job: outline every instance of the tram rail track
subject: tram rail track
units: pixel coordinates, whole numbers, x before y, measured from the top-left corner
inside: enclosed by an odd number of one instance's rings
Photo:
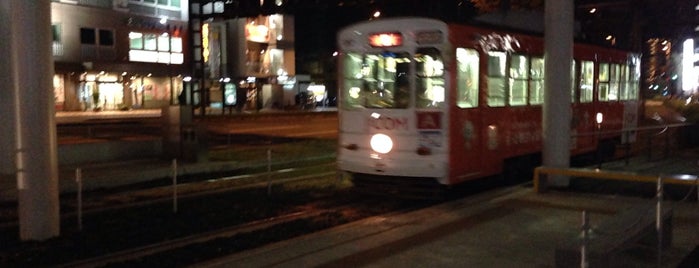
[[[313,217],[331,210],[320,210],[318,211],[311,211],[297,212],[279,216],[272,217],[208,232],[188,236],[124,250],[105,255],[60,265],[57,267],[99,267],[111,264],[132,261],[144,257],[195,244],[204,243],[217,239],[231,237],[243,233],[260,231],[273,226],[304,218]]]
[[[251,220],[246,222],[204,231],[190,233],[177,237],[165,239],[150,243],[144,243],[116,250],[111,250],[95,256],[85,256],[66,262],[51,263],[51,266],[62,267],[132,267],[137,266],[146,267],[155,264],[164,266],[193,264],[202,261],[202,256],[198,255],[203,249],[210,254],[207,258],[214,258],[302,235],[370,217],[404,213],[430,205],[424,202],[410,202],[398,201],[376,207],[378,201],[376,197],[371,197],[333,193],[325,195],[296,206],[289,211],[264,218]],[[242,243],[242,246],[228,247],[232,243]],[[0,265],[4,262],[0,255]],[[67,249],[54,249],[60,251]]]
[[[178,192],[178,199],[184,200],[214,194],[220,194],[237,190],[265,186],[270,186],[315,179],[320,177],[336,175],[336,171],[319,172],[300,175],[293,174],[306,173],[313,169],[333,167],[335,162],[329,162],[296,168],[282,168],[274,170],[205,179],[192,179],[176,185]],[[135,188],[113,193],[97,194],[84,200],[83,209],[80,213],[86,214],[102,212],[109,210],[115,210],[142,207],[162,203],[172,202],[173,198],[172,193],[174,185],[163,185],[143,188],[135,186]],[[62,199],[63,211],[69,210],[61,215],[61,219],[72,218],[78,215],[76,198],[71,195]],[[0,223],[0,228],[6,228],[16,226],[18,221],[4,221]],[[226,184],[226,182],[234,182],[240,180],[240,184]],[[285,176],[292,173],[291,177]]]

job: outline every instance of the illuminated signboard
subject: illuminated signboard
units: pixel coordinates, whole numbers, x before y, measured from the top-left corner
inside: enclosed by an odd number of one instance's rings
[[[393,47],[402,45],[402,35],[399,33],[377,33],[369,35],[368,40],[369,38],[369,44],[373,47]]]

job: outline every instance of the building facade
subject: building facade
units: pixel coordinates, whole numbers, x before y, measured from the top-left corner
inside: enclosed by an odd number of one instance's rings
[[[262,15],[262,11],[249,6],[241,7],[242,1],[223,1],[191,0],[189,9],[190,13],[191,45],[192,78],[185,85],[183,101],[195,107],[195,113],[201,115],[218,111],[226,112],[269,109],[279,109],[295,105],[295,97],[298,92],[298,82],[295,76],[294,21],[292,16],[279,14]],[[283,1],[269,2],[245,1],[246,5],[281,5]],[[242,10],[255,10],[259,12],[242,14]]]
[[[53,0],[52,5],[53,55],[55,67],[54,84],[56,111],[104,110],[121,110],[145,108],[158,108],[178,103],[178,96],[182,91],[184,77],[188,76],[189,67],[186,55],[190,52],[187,46],[188,34],[188,0]]]

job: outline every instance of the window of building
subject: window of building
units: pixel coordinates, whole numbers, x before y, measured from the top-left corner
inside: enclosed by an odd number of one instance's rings
[[[152,62],[174,64],[182,64],[184,57],[182,53],[182,37],[173,37],[167,33],[157,34],[151,33],[129,32],[129,56],[131,61],[146,62]]]
[[[61,25],[59,24],[52,24],[52,52],[53,56],[63,56],[63,52],[62,37]]]
[[[170,51],[170,36],[167,34],[162,34],[158,36],[157,41],[157,50],[165,52]]]
[[[598,82],[599,80],[598,93],[598,100],[604,102],[609,101],[609,81],[610,83],[609,76],[610,78],[609,69],[609,64],[607,63],[600,63],[599,65]]]
[[[130,0],[130,2],[139,4],[148,5],[152,5],[165,6],[175,8],[180,8],[181,6],[181,0]]]
[[[171,46],[171,52],[182,52],[183,50],[182,46],[183,42],[181,37],[171,37],[171,42],[170,40]]]
[[[527,104],[528,87],[529,71],[530,73],[529,64],[529,60],[527,56],[523,55],[512,55],[510,59],[509,78],[509,104],[513,106],[521,106]]]
[[[157,49],[157,35],[153,34],[145,34],[143,35],[144,41],[144,49],[147,50],[156,51]]]
[[[456,52],[457,58],[457,106],[461,108],[470,108],[478,106],[479,74],[479,56],[477,51],[473,49],[457,48]]]
[[[579,91],[580,95],[580,103],[588,103],[593,101],[593,89],[595,80],[594,69],[594,62],[590,61],[582,61],[581,63]]]
[[[506,52],[490,51],[488,54],[487,91],[487,105],[493,107],[500,107],[505,106],[506,83],[505,80],[506,58]]]
[[[130,49],[136,49],[140,50],[144,49],[143,35],[144,34],[135,32],[131,32],[129,33],[130,45]]]
[[[59,24],[52,24],[52,41],[55,43],[61,43],[61,25]]]
[[[540,57],[532,57],[530,65],[530,83],[529,104],[542,104],[544,96],[544,59]]]
[[[93,28],[80,28],[80,38],[81,44],[89,45],[93,45],[96,44],[96,36],[95,29]]]
[[[97,32],[99,32],[99,45],[104,46],[113,46],[114,44],[114,35],[112,30],[109,30],[101,29]]]
[[[80,28],[80,38],[81,44],[88,45],[93,45],[98,44],[102,46],[114,46],[114,35],[112,30],[106,29],[84,28]]]

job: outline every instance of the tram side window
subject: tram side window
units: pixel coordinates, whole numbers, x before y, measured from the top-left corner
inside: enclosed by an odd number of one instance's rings
[[[540,57],[534,57],[531,59],[530,76],[530,83],[529,104],[542,104],[544,95],[544,59]]]
[[[410,98],[408,73],[410,61],[408,53],[388,53],[363,55],[356,53],[347,53],[343,60],[344,74],[344,90],[343,95],[346,107],[383,108],[404,108],[408,107]]]
[[[461,108],[472,108],[478,106],[479,72],[479,56],[477,51],[473,49],[461,48],[457,48],[456,52],[457,62],[457,106]]]
[[[620,73],[620,65],[618,64],[610,64],[610,70],[609,75],[610,73],[609,82],[609,89],[608,100],[611,101],[618,101],[619,99],[619,93],[620,81],[619,77]]]
[[[580,82],[579,86],[580,90],[580,103],[587,103],[592,102],[593,98],[593,87],[595,79],[594,72],[594,62],[590,61],[582,61],[581,63],[580,78]]]
[[[599,70],[598,79],[599,83],[598,90],[598,100],[601,101],[605,101],[603,102],[609,101],[608,94],[609,96],[609,83],[610,81],[609,76],[610,78],[609,69],[609,64],[607,63],[600,63],[599,66]]]
[[[440,51],[435,48],[421,48],[416,51],[415,58],[416,66],[416,74],[417,78],[416,83],[416,106],[419,108],[428,108],[443,107],[445,100],[445,94],[444,63]]]
[[[577,75],[576,70],[576,60],[572,60],[571,65],[571,103],[576,103],[577,97],[576,92],[577,94],[576,85],[576,79]]]
[[[509,77],[509,104],[513,106],[521,106],[527,104],[528,84],[529,74],[529,60],[527,56],[523,55],[512,55],[510,60]]]
[[[640,66],[637,61],[636,63],[632,63],[629,67],[629,74],[630,78],[629,81],[629,86],[627,89],[628,99],[631,100],[636,100],[639,98],[639,94],[638,90],[640,85]]]
[[[620,80],[619,95],[619,99],[622,100],[628,100],[628,95],[627,90],[629,86],[629,73],[628,66],[624,64],[620,66]]]
[[[488,61],[487,84],[487,105],[493,107],[500,107],[505,106],[506,81],[505,80],[506,58],[506,54],[503,52],[490,51],[492,52],[488,52]]]

